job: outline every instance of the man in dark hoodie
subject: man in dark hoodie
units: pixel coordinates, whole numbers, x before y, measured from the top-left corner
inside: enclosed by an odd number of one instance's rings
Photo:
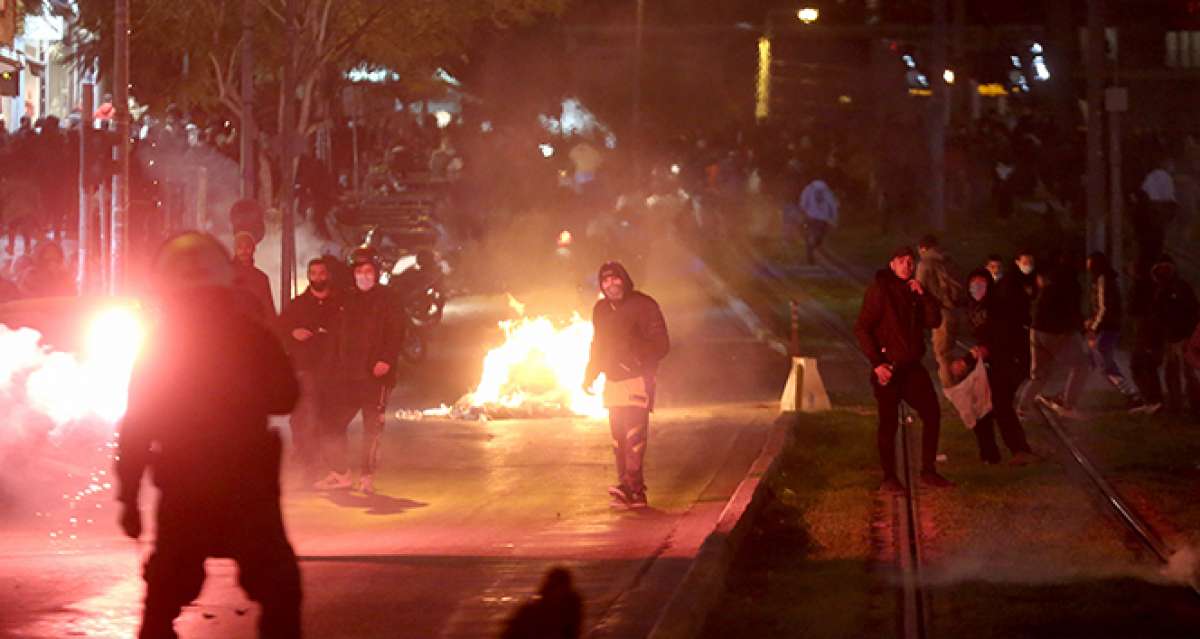
[[[902,492],[904,488],[896,474],[895,439],[899,426],[899,405],[903,400],[916,410],[923,423],[921,460],[922,464],[921,479],[924,484],[933,487],[947,487],[953,484],[936,472],[936,459],[940,428],[940,405],[930,377],[921,361],[925,351],[925,331],[937,328],[942,322],[942,307],[939,300],[928,294],[914,276],[916,255],[910,247],[904,245],[893,252],[888,268],[879,270],[865,294],[862,308],[854,329],[862,351],[873,368],[871,381],[878,407],[877,444],[884,475],[881,491]]]
[[[1086,380],[1087,362],[1080,337],[1084,323],[1081,305],[1083,293],[1076,272],[1066,255],[1050,260],[1051,267],[1038,273],[1038,295],[1034,303],[1030,338],[1032,362],[1029,382],[1022,389],[1018,403],[1018,413],[1032,414],[1034,404],[1057,369],[1064,368],[1068,371],[1061,402],[1047,401],[1048,406],[1061,416],[1076,419],[1080,417],[1075,408]]]
[[[653,409],[658,364],[668,353],[670,345],[666,323],[658,304],[653,298],[635,289],[633,281],[624,267],[619,262],[606,262],[599,270],[598,281],[604,297],[595,304],[592,313],[594,335],[584,379],[584,388],[588,391],[601,373],[605,374],[604,403],[608,411],[619,483],[609,488],[609,493],[621,503],[633,508],[644,508],[647,504],[643,465],[648,439],[649,414]]]
[[[403,312],[391,291],[379,284],[380,269],[377,254],[371,248],[359,248],[352,253],[351,260],[356,287],[346,298],[335,333],[334,377],[338,382],[326,422],[329,429],[325,444],[325,456],[330,462],[330,473],[315,485],[318,491],[351,488],[347,433],[350,422],[361,412],[363,425],[363,434],[358,489],[367,495],[375,492],[374,479],[385,422],[387,401],[396,382],[398,359],[404,336]]]
[[[126,535],[137,540],[143,532],[138,493],[148,469],[158,490],[154,550],[145,564],[146,595],[139,639],[174,639],[173,620],[202,591],[207,557],[231,557],[239,566],[239,583],[251,599],[261,603],[260,637],[300,638],[301,581],[297,561],[285,531],[280,505],[279,469],[282,445],[278,433],[268,426],[268,416],[290,413],[298,395],[297,383],[282,347],[268,329],[238,311],[232,289],[233,271],[228,253],[215,238],[191,231],[166,242],[155,261],[156,296],[161,303],[161,317],[148,336],[131,374],[127,413],[121,425],[118,452],[115,463],[121,526]]]
[[[334,331],[342,309],[342,293],[335,290],[327,263],[323,258],[314,258],[307,266],[308,289],[295,298],[280,318],[280,325],[301,386],[301,398],[291,418],[293,446],[307,486],[319,480],[320,437],[328,429],[320,427],[331,397],[333,378]]]

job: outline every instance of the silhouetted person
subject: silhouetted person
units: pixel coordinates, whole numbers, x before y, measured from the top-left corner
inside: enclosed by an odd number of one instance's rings
[[[537,595],[521,606],[506,623],[500,639],[576,639],[581,636],[583,609],[582,597],[574,588],[570,572],[562,567],[551,569],[545,577]]]
[[[265,272],[255,266],[254,257],[256,242],[253,236],[248,232],[243,231],[236,234],[234,240],[235,253],[234,260],[234,287],[243,293],[242,298],[254,300],[246,310],[253,316],[268,323],[277,317],[269,279]]]
[[[231,557],[239,566],[239,585],[263,608],[258,627],[262,638],[300,638],[301,582],[296,558],[285,533],[280,504],[280,436],[268,426],[268,416],[289,414],[298,398],[297,382],[281,345],[265,327],[237,311],[232,289],[233,275],[230,256],[214,237],[194,232],[172,238],[161,248],[154,262],[155,292],[161,306],[160,319],[145,341],[131,376],[127,414],[121,426],[116,470],[123,532],[135,540],[143,532],[138,500],[142,475],[149,469],[160,494],[157,506],[155,547],[144,568],[147,591],[139,639],[174,638],[173,619],[200,593],[205,577],[204,564],[207,557]]]
[[[593,307],[592,318],[594,334],[583,386],[588,390],[601,372],[605,375],[604,404],[608,411],[619,484],[608,488],[610,495],[623,504],[637,509],[647,506],[644,472],[644,459],[648,441],[649,415],[653,409],[658,364],[669,352],[670,342],[666,324],[659,305],[653,298],[637,290],[626,269],[619,262],[607,262],[599,269],[598,280],[604,296]]]

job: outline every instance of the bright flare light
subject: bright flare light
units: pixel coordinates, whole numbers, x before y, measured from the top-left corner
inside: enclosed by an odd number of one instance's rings
[[[810,24],[817,21],[820,15],[819,9],[810,7],[800,9],[797,13],[797,17],[803,24]]]
[[[133,309],[118,307],[103,311],[94,318],[89,326],[83,353],[75,354],[53,351],[39,344],[40,334],[30,329],[11,330],[0,325],[0,360],[5,363],[0,369],[0,405],[16,402],[50,418],[56,427],[83,420],[99,419],[113,426],[125,413],[130,373],[144,336],[142,323]]]
[[[946,69],[943,74],[943,77],[946,83],[953,85],[955,81],[956,76],[954,71],[950,69]]]
[[[536,413],[548,407],[560,407],[576,415],[598,418],[607,416],[602,400],[603,376],[593,386],[594,394],[585,393],[582,388],[593,332],[591,323],[574,314],[566,325],[557,325],[547,317],[525,318],[500,322],[506,341],[486,355],[480,383],[465,399],[471,406],[480,408],[497,407],[510,410],[530,408]]]

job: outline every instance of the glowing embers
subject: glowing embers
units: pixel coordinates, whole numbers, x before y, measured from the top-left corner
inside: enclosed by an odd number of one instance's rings
[[[460,400],[458,410],[462,412],[482,413],[488,417],[521,417],[571,414],[600,418],[606,416],[601,397],[603,379],[598,380],[591,395],[582,389],[593,333],[592,324],[575,313],[567,322],[556,322],[545,316],[502,321],[499,326],[505,335],[505,341],[486,355],[480,381],[475,390]],[[523,310],[523,305],[512,299],[513,308]]]

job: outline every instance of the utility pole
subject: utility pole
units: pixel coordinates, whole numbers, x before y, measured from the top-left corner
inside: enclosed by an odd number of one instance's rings
[[[945,206],[945,137],[947,106],[947,84],[943,77],[947,65],[948,31],[947,0],[932,0],[934,19],[932,62],[929,80],[932,91],[929,114],[930,196],[930,223],[934,230],[941,232],[946,230],[947,224]]]
[[[1087,78],[1087,103],[1088,107],[1087,130],[1087,212],[1086,249],[1089,252],[1105,250],[1106,225],[1105,220],[1107,212],[1105,162],[1103,147],[1105,54],[1104,0],[1088,0],[1086,68]]]
[[[242,114],[240,126],[241,186],[241,198],[252,199],[256,196],[256,143],[257,131],[254,106],[254,33],[256,0],[243,0],[242,10],[241,75],[241,92]]]
[[[84,81],[81,87],[81,116],[79,142],[79,213],[77,273],[80,293],[86,295],[92,293],[93,283],[90,266],[95,229],[94,219],[91,214],[92,192],[89,176],[89,159],[93,133],[93,114],[95,110],[95,85],[90,81]]]
[[[280,293],[280,309],[285,311],[291,301],[295,264],[295,203],[294,192],[295,170],[295,109],[297,37],[298,0],[286,0],[285,18],[286,22],[287,52],[283,68],[283,109],[280,129],[282,192],[281,202],[282,232]]]
[[[130,33],[129,0],[115,0],[115,46],[113,84],[115,133],[117,138],[113,147],[114,171],[112,182],[111,245],[109,283],[110,293],[115,295],[123,290],[127,259],[129,203],[130,137],[129,86]]]
[[[633,145],[632,152],[632,163],[634,174],[634,185],[638,186],[642,183],[641,166],[641,147],[642,142],[641,131],[641,72],[643,52],[644,20],[644,0],[636,0],[635,50],[634,54],[632,132]]]

